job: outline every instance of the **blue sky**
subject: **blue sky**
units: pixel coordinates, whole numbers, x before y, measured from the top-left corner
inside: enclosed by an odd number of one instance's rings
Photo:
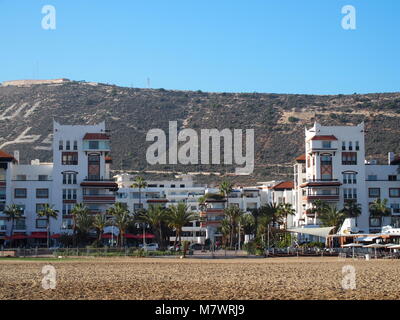
[[[154,0],[150,1],[122,0],[107,1],[67,0],[0,0],[0,81],[15,79],[41,79],[65,77],[75,80],[97,81],[125,86],[146,87],[148,77],[152,88],[230,92],[263,92],[320,94],[386,92],[400,91],[400,0],[394,0],[218,0]],[[344,5],[352,5],[356,8],[357,30],[345,30],[340,26],[343,15],[340,11]],[[57,30],[45,30],[41,28],[42,7],[49,4],[56,8]]]

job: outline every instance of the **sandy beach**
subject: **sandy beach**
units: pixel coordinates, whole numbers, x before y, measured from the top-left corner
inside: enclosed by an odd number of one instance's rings
[[[373,260],[367,261],[326,257],[324,258],[282,258],[260,259],[216,259],[212,260],[164,258],[98,258],[39,261],[25,260],[0,260],[0,299],[174,299],[256,299],[260,300],[279,299],[400,299],[400,260]],[[346,265],[353,265],[356,271],[356,290],[342,290],[342,268]],[[55,267],[57,283],[55,289],[43,290],[41,283],[43,276],[42,267],[49,264]]]

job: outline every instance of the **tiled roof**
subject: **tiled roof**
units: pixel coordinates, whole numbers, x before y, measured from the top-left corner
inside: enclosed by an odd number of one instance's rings
[[[278,189],[293,189],[294,187],[294,182],[292,181],[286,181],[282,182],[274,186],[273,189],[277,190]]]
[[[83,139],[84,140],[109,140],[109,136],[107,134],[101,133],[86,133]]]
[[[306,156],[307,155],[303,154],[299,156],[294,160],[299,161],[306,161]]]
[[[321,135],[319,136],[317,135],[310,139],[313,140],[328,140],[326,141],[333,140],[339,140],[333,135]]]
[[[11,155],[2,150],[0,150],[0,159],[8,160],[13,161],[15,161],[15,158]]]

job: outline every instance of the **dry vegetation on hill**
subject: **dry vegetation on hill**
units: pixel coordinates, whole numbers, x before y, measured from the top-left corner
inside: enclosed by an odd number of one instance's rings
[[[207,128],[255,129],[256,142],[255,146],[256,168],[253,176],[236,178],[237,181],[260,181],[275,178],[281,179],[290,176],[292,160],[304,150],[304,127],[312,125],[313,121],[331,125],[350,125],[365,122],[367,130],[366,138],[367,154],[374,158],[385,159],[388,151],[400,152],[398,137],[400,130],[400,93],[338,95],[330,96],[245,93],[209,93],[198,91],[170,91],[162,89],[139,89],[72,81],[61,84],[42,84],[23,87],[9,86],[0,88],[0,144],[7,151],[20,150],[22,159],[26,161],[35,158],[45,161],[52,160],[48,142],[52,127],[51,118],[65,124],[73,124],[95,123],[105,120],[112,136],[112,154],[114,161],[114,169],[157,170],[173,172],[208,171],[233,172],[234,166],[220,166],[194,165],[190,166],[174,165],[148,166],[145,157],[146,149],[152,143],[144,141],[147,131],[152,128],[160,128],[168,132],[168,121],[178,121],[178,126],[196,129]],[[210,180],[213,176],[202,179]]]

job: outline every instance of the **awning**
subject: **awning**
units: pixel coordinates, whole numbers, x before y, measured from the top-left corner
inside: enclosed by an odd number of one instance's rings
[[[143,239],[143,234],[138,235],[126,233],[124,236],[125,238],[138,239]],[[151,234],[147,234],[146,232],[145,237],[145,238],[150,239],[154,239],[155,237],[155,235]]]
[[[296,233],[306,234],[314,236],[322,237],[326,238],[334,228],[335,227],[325,227],[321,228],[298,228],[288,229],[287,231],[291,232]]]
[[[57,239],[61,237],[61,235],[59,234],[54,234],[50,236],[50,238],[55,239]]]
[[[30,236],[28,237],[31,239],[47,239],[47,232],[32,232]]]
[[[114,234],[113,236],[111,233],[104,233],[102,236],[103,239],[108,239],[117,238],[118,236]]]
[[[380,238],[380,236],[366,236],[368,237],[364,237],[356,238],[355,241],[362,242],[371,242],[375,239]]]
[[[14,235],[10,237],[10,236],[5,237],[6,240],[16,240],[25,239],[29,238],[25,235]]]

